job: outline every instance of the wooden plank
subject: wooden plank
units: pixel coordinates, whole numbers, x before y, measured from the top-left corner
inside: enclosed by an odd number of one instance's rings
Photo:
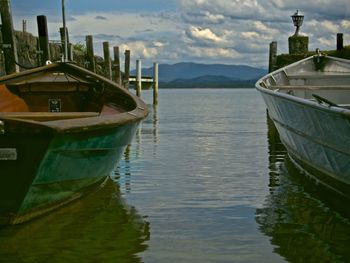
[[[95,117],[99,116],[100,112],[11,112],[7,113],[0,113],[0,117],[7,118],[11,118],[22,119],[40,121],[47,121],[58,120],[71,119],[80,118]]]

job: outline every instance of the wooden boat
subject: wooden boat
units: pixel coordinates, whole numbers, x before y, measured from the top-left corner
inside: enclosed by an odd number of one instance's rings
[[[291,159],[310,176],[342,196],[350,199],[350,61],[348,60],[325,56],[318,54],[317,55],[304,59],[266,75],[256,83],[256,89],[260,91],[267,106],[269,115],[276,126],[282,142],[285,146]]]
[[[10,75],[0,78],[0,223],[7,224],[13,224],[23,222],[53,209],[79,197],[102,183],[114,168],[126,145],[130,143],[138,124],[148,113],[147,107],[141,100],[113,82],[71,63],[57,63]]]

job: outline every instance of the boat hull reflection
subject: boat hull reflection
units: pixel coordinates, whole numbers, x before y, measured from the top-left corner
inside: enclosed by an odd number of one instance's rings
[[[281,143],[277,132],[271,121],[268,121],[269,126],[268,139],[269,143],[270,193],[266,198],[263,208],[257,209],[256,214],[256,220],[262,233],[272,238],[271,242],[275,246],[275,252],[282,256],[289,262],[346,262],[350,259],[349,242],[350,229],[348,205],[347,199],[343,198],[326,188],[322,189],[314,184],[314,182],[303,175],[301,170],[297,169],[288,156],[286,151]]]
[[[25,224],[10,226],[3,226],[0,230],[0,259],[5,262],[46,262],[49,257],[51,262],[80,262],[85,259],[89,259],[89,262],[141,262],[136,254],[143,251],[148,247],[144,242],[150,238],[149,224],[139,215],[135,209],[127,206],[121,197],[116,184],[109,179],[102,188],[79,200]]]

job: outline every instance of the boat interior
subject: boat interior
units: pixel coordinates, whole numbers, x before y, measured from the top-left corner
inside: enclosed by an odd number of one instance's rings
[[[315,62],[315,59],[309,59],[299,64],[279,70],[268,75],[264,78],[260,84],[263,87],[278,92],[289,94],[301,98],[329,104],[331,106],[338,106],[348,108],[350,109],[350,64],[340,61],[333,61],[328,59],[326,63],[320,69]]]
[[[129,111],[131,107],[134,103],[124,94],[120,92],[114,87],[114,92],[110,92],[111,88],[104,83],[93,79],[88,80],[65,73],[57,72],[41,72],[29,77],[10,80],[0,85],[0,116],[38,121],[46,121],[68,119],[92,117],[103,115],[115,114]]]

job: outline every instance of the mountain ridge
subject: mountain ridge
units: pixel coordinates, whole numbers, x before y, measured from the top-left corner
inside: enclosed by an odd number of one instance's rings
[[[261,77],[267,73],[268,70],[245,65],[210,64],[203,64],[191,62],[181,62],[174,64],[159,64],[159,82],[165,83],[169,83],[173,81],[181,79],[190,81],[200,77],[211,76],[211,79],[218,78],[228,78],[232,80],[238,81],[242,81],[255,80]],[[153,67],[142,69],[142,75],[149,76],[153,76]],[[135,69],[130,73],[135,75]]]

